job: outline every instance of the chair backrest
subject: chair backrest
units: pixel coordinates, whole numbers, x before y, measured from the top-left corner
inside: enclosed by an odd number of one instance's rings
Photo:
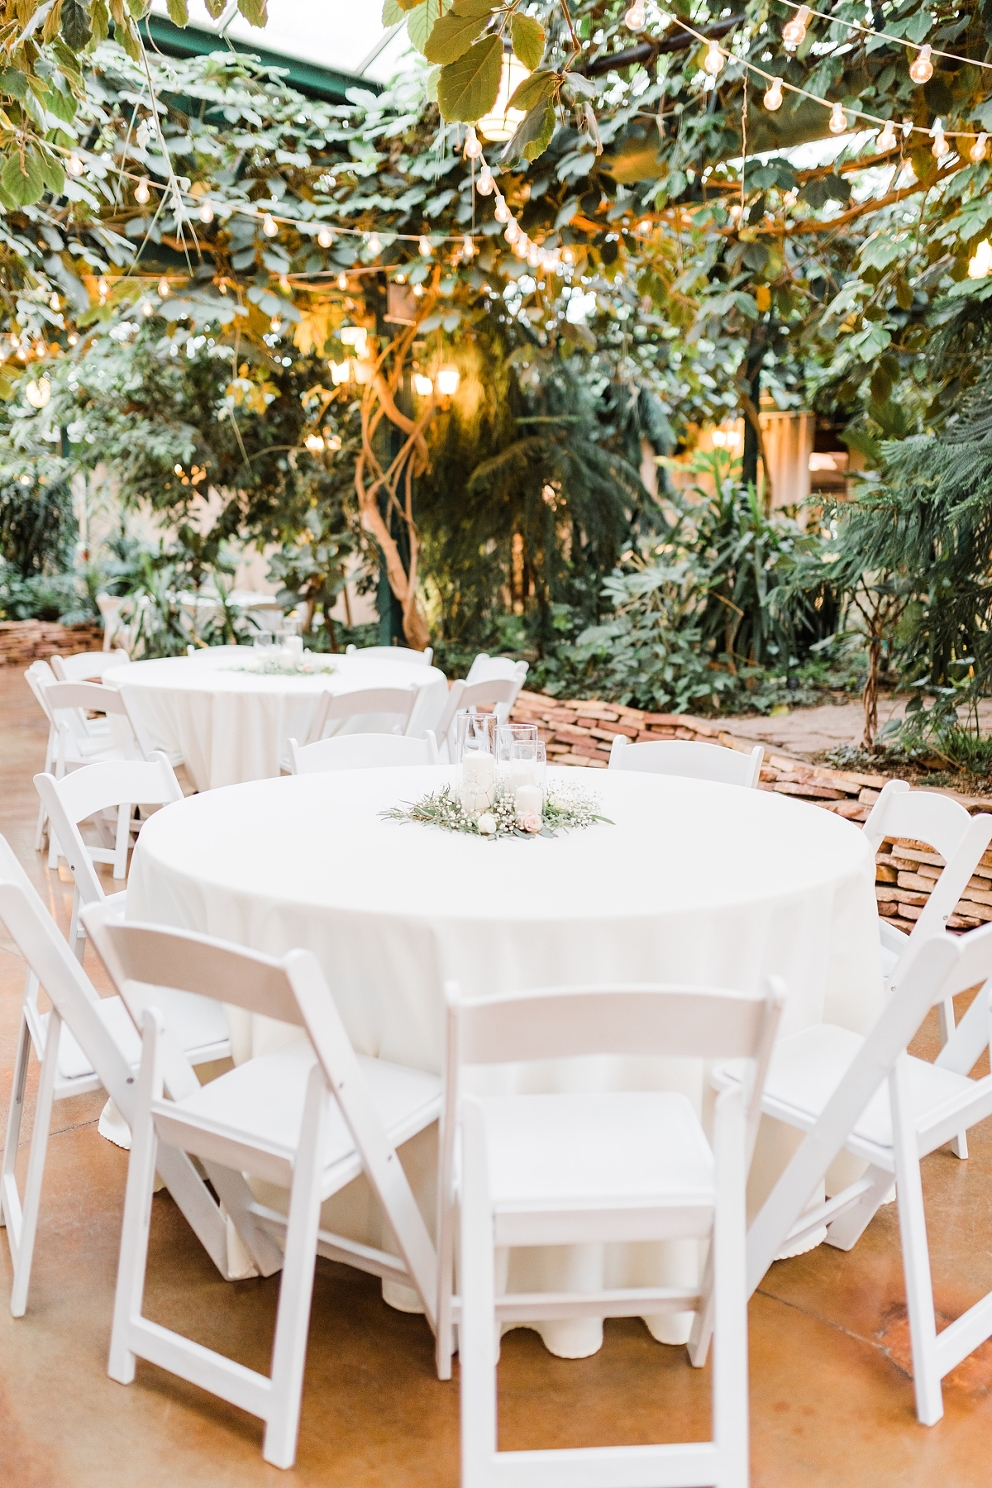
[[[43,660],[36,660],[24,672],[25,679],[53,728],[56,727],[53,711],[46,695],[47,689],[55,683],[57,679],[49,663]]]
[[[399,719],[398,733],[406,734],[418,695],[416,682],[406,687],[364,688],[336,694],[325,692],[316,711],[308,743],[313,744],[320,740],[328,723],[369,715],[387,715]]]
[[[57,680],[47,686],[48,700],[53,712],[75,709],[127,717],[127,713],[121,693],[116,689],[97,682],[85,681],[61,681]]]
[[[748,1239],[748,1292],[756,1286],[828,1169],[841,1150],[878,1088],[893,1072],[930,1010],[992,976],[992,923],[961,937],[932,936],[918,944],[908,958],[904,973],[816,1122],[800,1144],[755,1221]],[[974,1048],[974,1027],[965,1030],[965,1019],[940,1055],[941,1066],[956,1068],[969,1035]],[[988,1044],[987,996],[978,994],[983,1012],[984,1043]]]
[[[893,779],[885,785],[862,830],[875,852],[885,839],[908,839],[926,844],[945,860],[945,866],[907,940],[907,945],[916,944],[943,930],[975,869],[992,840],[992,812],[971,816],[960,803],[935,791],[911,790],[907,782]]]
[[[522,686],[522,679],[502,677],[469,684],[466,680],[456,680],[451,685],[446,703],[437,727],[437,736],[440,744],[447,740],[458,712],[492,707],[500,723],[506,722]]]
[[[759,745],[747,753],[719,745],[680,740],[661,740],[632,744],[622,735],[613,740],[608,768],[640,771],[756,788],[765,751]]]
[[[438,764],[438,749],[433,731],[426,731],[423,739],[385,734],[350,734],[333,737],[302,746],[294,739],[289,740],[290,773],[298,774],[395,766],[429,766]]]
[[[182,799],[183,793],[168,758],[159,751],[146,761],[118,760],[93,763],[59,779],[48,773],[39,773],[34,778],[35,786],[51,820],[57,839],[75,880],[83,903],[101,902],[105,896],[96,868],[77,825],[105,809],[127,805],[166,805]]]
[[[527,674],[529,664],[525,661],[516,661],[507,657],[493,657],[486,653],[478,653],[474,659],[465,679],[467,684],[495,680],[517,680],[522,684]]]
[[[392,646],[377,646],[358,648],[353,644],[346,646],[346,655],[356,655],[364,659],[380,659],[409,662],[430,666],[433,659],[433,649],[428,647],[421,651],[406,647]]]
[[[127,652],[122,649],[83,652],[65,656],[54,655],[51,659],[52,670],[56,679],[63,682],[82,682],[102,677],[105,672],[129,663],[130,659]]]

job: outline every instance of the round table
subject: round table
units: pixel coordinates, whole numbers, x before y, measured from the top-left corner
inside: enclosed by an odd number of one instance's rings
[[[135,710],[153,746],[182,759],[197,791],[278,776],[290,736],[305,743],[322,692],[338,693],[373,687],[406,687],[414,682],[420,689],[409,732],[419,735],[437,725],[447,697],[447,680],[440,670],[406,658],[363,658],[360,654],[320,657],[321,662],[333,662],[333,670],[304,675],[260,674],[250,670],[255,653],[250,647],[207,647],[189,656],[140,661],[113,671],[112,683],[124,692],[129,709]],[[394,720],[364,718],[359,727],[389,727]]]
[[[549,771],[549,781],[593,791],[612,822],[554,839],[490,841],[382,819],[381,810],[418,798],[452,774],[444,767],[353,771],[264,781],[186,799],[151,816],[136,844],[127,893],[127,917],[201,931],[277,955],[301,945],[317,954],[351,1037],[360,1051],[424,1069],[441,1070],[444,980],[457,979],[466,995],[574,982],[661,981],[755,989],[773,972],[784,979],[788,995],[783,1034],[824,1018],[865,1032],[883,1003],[872,853],[858,828],[829,812],[770,793],[634,772]],[[642,1285],[654,1280],[696,1282],[699,1259],[695,1241],[655,1247],[572,1247],[549,1260],[530,1250],[511,1253],[509,1279],[514,1291],[547,1284],[550,1264],[561,1287]],[[705,1116],[710,1092],[703,1065],[605,1058],[526,1066],[498,1075],[518,1089],[613,1088],[635,1085],[684,1090]],[[601,1342],[601,1323],[585,1320],[540,1325],[545,1342],[558,1354],[589,1354]],[[647,1320],[656,1338],[682,1342],[686,1333],[671,1319]],[[413,1181],[429,1188],[431,1163],[422,1157]],[[279,1034],[255,1028],[256,1052]],[[241,1028],[242,1053],[251,1052]]]

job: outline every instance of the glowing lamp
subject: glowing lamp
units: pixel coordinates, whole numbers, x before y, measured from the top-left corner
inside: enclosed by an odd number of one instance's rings
[[[434,390],[431,378],[420,373],[414,373],[413,380],[414,389],[417,395],[423,397],[428,397],[432,395]]]
[[[437,383],[438,389],[442,396],[451,397],[457,392],[460,381],[460,373],[456,367],[447,364],[439,370],[437,376]]]
[[[525,115],[525,111],[516,108],[508,109],[508,102],[519,85],[531,72],[508,50],[504,50],[501,75],[497,97],[490,112],[477,121],[476,128],[490,141],[504,141],[510,138]]]
[[[51,393],[51,386],[48,377],[42,376],[39,378],[28,382],[25,391],[25,396],[29,404],[36,409],[44,408],[49,401]]]
[[[765,108],[772,112],[780,109],[783,99],[782,81],[776,77],[771,84],[764,95],[763,101]]]
[[[924,45],[909,69],[909,76],[915,84],[922,85],[929,81],[933,74],[933,65],[931,59],[932,49],[930,45]]]
[[[346,383],[350,377],[350,362],[346,359],[343,363],[338,363],[331,361],[329,365],[332,381],[336,385],[340,385]]]

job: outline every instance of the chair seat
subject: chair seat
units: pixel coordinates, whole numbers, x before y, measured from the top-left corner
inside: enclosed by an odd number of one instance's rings
[[[624,1093],[531,1095],[480,1099],[486,1125],[489,1189],[497,1222],[498,1243],[554,1244],[559,1228],[575,1237],[575,1216],[585,1215],[584,1238],[660,1238],[676,1234],[709,1233],[715,1192],[713,1154],[689,1099],[677,1093]],[[665,1221],[665,1210],[681,1211],[677,1220]]]
[[[832,1024],[815,1025],[779,1041],[774,1048],[763,1100],[763,1111],[805,1129],[812,1127],[864,1043],[862,1036]],[[975,1084],[967,1077],[908,1056],[908,1088],[915,1125],[921,1133],[936,1126],[958,1106],[968,1104],[975,1094]],[[871,1153],[872,1159],[894,1148],[887,1081],[882,1083],[856,1124],[848,1144],[864,1144],[878,1150]]]
[[[130,1064],[136,1067],[141,1061],[141,1040],[120,997],[116,995],[99,999],[98,1012],[111,1037],[124,1054]],[[91,1063],[67,1025],[63,1024],[61,1028],[57,1064],[57,1078],[60,1082],[93,1080],[98,1082]],[[47,1035],[48,1013],[40,1018]]]
[[[299,1147],[302,1118],[309,1076],[316,1058],[308,1041],[299,1039],[268,1054],[250,1060],[201,1087],[197,1093],[179,1103],[156,1102],[153,1107],[158,1127],[172,1120],[206,1135],[252,1147],[250,1172],[284,1185]],[[361,1072],[381,1125],[394,1146],[398,1146],[437,1119],[441,1103],[441,1083],[436,1076],[371,1057],[358,1056]],[[329,1196],[361,1171],[362,1165],[353,1138],[336,1102],[330,1100],[323,1197]],[[183,1140],[187,1150],[195,1151],[195,1140]]]
[[[226,1056],[229,1046],[229,1032],[223,1007],[204,998],[172,989],[163,989],[160,998],[174,1018],[174,1026],[181,1031],[184,1050],[193,1064]],[[141,1057],[141,1039],[121,998],[117,995],[99,999],[98,1014],[131,1067],[138,1067]],[[60,1081],[96,1080],[91,1063],[67,1026],[62,1024],[57,1065],[57,1076]],[[47,1032],[48,1013],[40,1019]],[[124,892],[114,898],[124,899]]]

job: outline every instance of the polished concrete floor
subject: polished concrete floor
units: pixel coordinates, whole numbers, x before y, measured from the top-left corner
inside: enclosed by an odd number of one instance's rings
[[[344,1267],[318,1262],[297,1467],[286,1475],[262,1463],[258,1421],[146,1364],[129,1388],[110,1382],[105,1367],[127,1156],[97,1135],[101,1096],[68,1101],[55,1111],[29,1310],[21,1321],[9,1316],[10,1255],[0,1237],[0,1488],[243,1488],[289,1482],[350,1488],[453,1488],[458,1481],[458,1383],[436,1381],[427,1324],[384,1306],[376,1282]],[[752,1463],[755,1488],[933,1488],[986,1488],[992,1427],[992,1344],[985,1344],[945,1382],[945,1417],[930,1430],[915,1423],[895,1208],[888,1206],[849,1255],[825,1247],[772,1268],[750,1308]],[[500,1439],[507,1448],[702,1438],[707,1433],[709,1373],[690,1370],[683,1350],[656,1344],[638,1321],[608,1322],[602,1352],[581,1362],[552,1358],[534,1333],[519,1329],[504,1340],[500,1373]],[[166,1194],[154,1201],[147,1312],[257,1368],[267,1369],[278,1280],[222,1283]],[[966,1164],[941,1151],[924,1163],[937,1309],[949,1321],[992,1285],[992,1133],[977,1129]],[[0,827],[65,930],[71,889],[32,849],[36,802],[30,776],[43,765],[45,730],[20,672],[0,669]],[[9,1100],[23,968],[0,925],[0,1126]]]

